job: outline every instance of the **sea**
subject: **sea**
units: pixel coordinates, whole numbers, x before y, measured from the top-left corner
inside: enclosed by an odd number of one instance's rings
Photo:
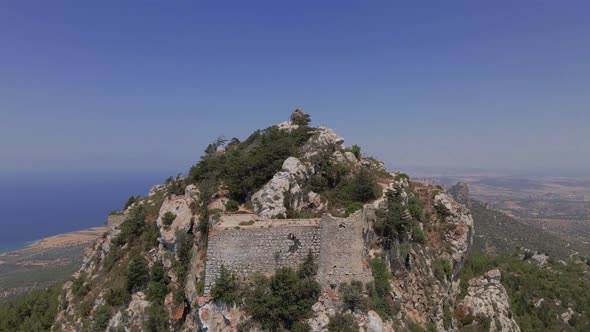
[[[120,210],[131,195],[146,195],[151,187],[156,184],[161,183],[172,173],[161,172],[146,174],[121,174],[117,173],[105,174],[0,174],[0,253],[7,252],[23,248],[42,238],[55,235],[104,225],[109,212],[115,210]]]

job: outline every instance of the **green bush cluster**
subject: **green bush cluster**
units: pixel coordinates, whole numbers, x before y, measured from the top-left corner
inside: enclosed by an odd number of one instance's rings
[[[238,211],[239,207],[239,203],[237,201],[230,199],[230,201],[229,199],[225,205],[226,210],[230,212],[233,212]]]
[[[148,298],[151,302],[158,303],[163,303],[163,302],[168,291],[167,287],[168,279],[167,275],[161,262],[157,262],[153,264],[150,273],[150,280],[148,283],[148,289],[147,294]]]
[[[122,288],[108,288],[105,294],[105,302],[109,305],[113,307],[117,307],[125,304],[129,302],[131,298],[131,295],[126,289]]]
[[[144,330],[147,331],[154,332],[169,331],[169,318],[168,313],[166,309],[163,304],[151,303],[147,310],[147,319],[144,324]]]
[[[56,286],[43,290],[37,290],[19,298],[6,303],[0,303],[0,331],[13,331],[18,332],[41,331],[49,331],[57,314],[58,304],[58,299],[61,287]]]
[[[126,202],[123,210],[125,210],[134,203],[140,198],[140,196],[134,197],[136,196],[130,196]]]
[[[383,244],[386,249],[391,249],[396,242],[404,242],[408,240],[408,231],[410,230],[411,222],[406,216],[405,207],[403,204],[403,199],[400,193],[395,191],[387,191],[386,196],[387,205],[386,209],[377,211],[377,218],[375,222],[375,230],[379,236],[383,239]]]
[[[354,318],[351,314],[346,314],[338,313],[331,317],[327,326],[328,332],[355,332],[359,331],[359,327]]]
[[[237,303],[240,299],[240,291],[238,283],[234,274],[230,273],[223,264],[220,268],[219,276],[217,278],[214,285],[211,289],[210,293],[214,298],[223,302],[229,305],[233,305]]]
[[[94,312],[93,317],[95,324],[96,329],[100,331],[105,331],[112,316],[112,308],[106,305],[100,305],[102,306],[98,306]]]
[[[441,281],[447,281],[451,279],[453,272],[451,264],[449,260],[445,259],[438,259],[433,262],[433,272],[436,278],[440,280]]]
[[[359,146],[355,144],[355,145],[352,146],[350,150],[355,156],[357,159],[361,159],[361,150],[360,146]]]
[[[320,286],[315,280],[315,274],[317,270],[317,265],[310,253],[297,271],[287,268],[278,268],[270,278],[259,274],[253,275],[247,284],[241,284],[237,282],[235,277],[224,268],[220,271],[220,275],[212,289],[212,294],[216,299],[229,303],[243,303],[246,311],[251,317],[251,321],[241,325],[240,330],[246,330],[254,326],[260,326],[264,330],[280,330],[287,329],[291,331],[305,331],[310,329],[303,321],[312,314],[311,306],[316,302],[320,292]]]
[[[169,211],[165,213],[162,218],[162,221],[165,227],[168,227],[172,225],[177,216],[173,213]]]
[[[402,245],[410,240],[410,235],[412,240],[420,244],[424,244],[426,240],[425,234],[419,224],[423,214],[423,204],[414,193],[410,192],[407,206],[404,206],[401,191],[388,191],[386,194],[387,207],[377,211],[377,218],[375,221],[374,226],[377,233],[383,240],[383,245],[385,249],[391,249],[397,244]],[[403,260],[406,255],[401,255]]]
[[[367,288],[369,295],[369,308],[376,312],[384,319],[390,319],[393,315],[393,303],[390,294],[391,290],[391,286],[389,282],[391,275],[387,266],[385,259],[381,258],[374,258],[370,263],[370,265],[374,281],[367,284]]]
[[[215,188],[219,184],[224,184],[229,191],[229,196],[238,202],[243,203],[253,193],[271,179],[274,174],[280,170],[285,159],[291,156],[298,156],[298,150],[313,134],[312,129],[306,126],[290,131],[281,130],[274,126],[266,129],[256,131],[244,142],[236,143],[224,153],[220,154],[213,151],[225,142],[215,142],[214,149],[207,148],[205,156],[189,171],[188,181],[192,183],[203,183],[208,182],[210,188]]]
[[[74,279],[72,285],[71,289],[73,294],[79,299],[84,297],[90,291],[90,287],[87,281],[87,277],[85,273],[81,273],[78,277]]]
[[[128,293],[132,293],[136,291],[141,290],[147,285],[148,279],[148,267],[146,259],[138,252],[133,252],[130,256],[125,275],[126,279],[126,285]]]
[[[377,183],[376,173],[364,167],[352,174],[350,169],[345,165],[334,161],[332,156],[333,150],[327,149],[312,158],[313,167],[316,171],[315,175],[311,177],[305,189],[309,191],[313,191],[320,194],[328,199],[334,207],[349,207],[354,208],[360,204],[373,200],[380,196],[381,190]]]
[[[353,281],[349,284],[340,284],[339,290],[345,309],[353,311],[359,310],[364,311],[366,308],[366,302],[363,296],[363,286],[362,282],[358,281]]]
[[[194,239],[192,235],[181,231],[176,232],[176,256],[172,264],[177,275],[179,288],[175,291],[174,296],[176,301],[179,302],[183,301],[185,297],[185,286],[190,266],[190,262],[192,258],[192,248],[194,243]]]

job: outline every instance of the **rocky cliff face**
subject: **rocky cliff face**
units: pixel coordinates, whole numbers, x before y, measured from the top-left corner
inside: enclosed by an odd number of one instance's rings
[[[519,327],[512,317],[508,296],[505,289],[501,284],[501,274],[499,270],[495,269],[487,272],[484,276],[473,278],[469,283],[467,294],[457,307],[457,315],[459,320],[465,325],[470,325],[481,326],[484,330],[491,331],[520,331]]]
[[[107,233],[88,250],[82,267],[64,287],[60,302],[60,311],[53,327],[54,331],[104,330],[117,331],[151,330],[156,331],[218,331],[257,330],[243,325],[249,318],[247,307],[226,304],[207,295],[212,272],[216,277],[221,264],[226,263],[236,275],[245,278],[252,272],[268,272],[268,257],[273,256],[276,265],[295,257],[305,257],[297,250],[309,247],[320,264],[318,278],[322,287],[320,295],[305,322],[312,331],[328,331],[328,324],[342,314],[352,316],[352,323],[362,331],[385,331],[404,330],[413,325],[447,331],[460,330],[466,317],[475,317],[474,322],[491,321],[490,327],[508,331],[519,330],[511,318],[506,294],[494,272],[472,282],[465,299],[459,299],[458,275],[470,250],[474,232],[473,220],[470,211],[437,188],[412,182],[403,174],[385,172],[383,164],[345,149],[341,138],[328,128],[314,128],[312,134],[266,183],[252,191],[249,202],[230,207],[231,196],[223,182],[211,189],[207,178],[191,184],[184,178],[169,179],[166,183],[155,187],[121,214],[125,217],[112,222]],[[376,188],[364,187],[364,183],[342,182],[328,190],[315,192],[310,188],[326,188],[324,181],[345,179],[370,169],[369,180],[374,181],[383,195],[374,196]],[[363,282],[360,302],[369,304],[353,310],[347,306],[341,285],[356,280]],[[399,197],[399,214],[396,220],[396,237],[392,237],[383,223],[393,197]],[[323,214],[321,230],[307,224],[307,219],[272,223],[269,219],[301,217],[304,213],[317,217]],[[277,126],[282,131],[293,132],[306,125],[306,116],[298,111],[292,121]],[[363,205],[343,203],[343,193],[357,197],[373,197]],[[268,230],[274,227],[291,227],[298,222],[308,227],[299,240],[298,231]],[[377,297],[388,306],[387,313],[373,308],[372,297]],[[231,152],[233,147],[213,147],[210,156]],[[375,261],[385,262],[386,271],[376,278]],[[378,281],[386,292],[378,294],[370,293]],[[242,250],[228,260],[230,244]],[[249,255],[265,255],[261,261]],[[257,266],[265,266],[266,271],[257,271]],[[326,160],[331,166],[326,170]]]

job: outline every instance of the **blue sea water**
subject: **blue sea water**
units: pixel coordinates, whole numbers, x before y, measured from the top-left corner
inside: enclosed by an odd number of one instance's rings
[[[0,253],[22,248],[34,241],[44,237],[103,225],[110,211],[121,209],[129,196],[134,195],[145,195],[152,186],[163,181],[168,175],[164,172],[160,174],[50,174],[42,175],[36,174],[0,175]]]

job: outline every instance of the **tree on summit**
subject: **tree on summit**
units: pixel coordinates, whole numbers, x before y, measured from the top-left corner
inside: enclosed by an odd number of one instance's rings
[[[301,109],[297,109],[291,114],[290,119],[291,123],[296,125],[303,126],[307,126],[311,121],[310,115],[305,113]]]

